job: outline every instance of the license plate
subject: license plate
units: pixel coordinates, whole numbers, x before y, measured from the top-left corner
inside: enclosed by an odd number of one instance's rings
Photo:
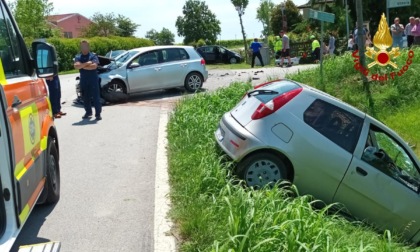
[[[222,140],[223,142],[225,132],[219,127],[216,132],[217,139],[221,142]]]

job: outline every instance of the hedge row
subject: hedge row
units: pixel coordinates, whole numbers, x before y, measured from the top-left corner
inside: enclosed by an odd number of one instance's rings
[[[242,47],[244,46],[242,38],[237,40],[221,40],[216,44],[218,44],[225,47],[230,48],[238,47]],[[247,44],[248,46],[252,43],[253,39],[247,39]]]
[[[105,55],[108,51],[115,50],[123,49],[127,50],[140,47],[153,46],[154,44],[151,40],[139,38],[115,37],[107,38],[101,37],[88,38],[91,47],[91,51],[99,55]],[[76,55],[80,52],[80,41],[83,39],[77,38],[72,39],[60,38],[49,38],[46,42],[53,44],[56,48],[60,71],[67,71],[73,69],[73,60]],[[26,42],[29,48],[32,41],[27,40]]]

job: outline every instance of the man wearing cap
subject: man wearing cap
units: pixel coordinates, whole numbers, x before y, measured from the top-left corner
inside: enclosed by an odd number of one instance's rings
[[[320,44],[318,40],[316,39],[314,35],[311,35],[310,38],[312,41],[312,55],[315,59],[316,64],[320,59]]]

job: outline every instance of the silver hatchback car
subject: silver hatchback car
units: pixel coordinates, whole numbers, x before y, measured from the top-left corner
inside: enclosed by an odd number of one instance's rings
[[[205,61],[196,51],[193,47],[187,46],[153,46],[134,49],[130,50],[123,54],[118,56],[118,58],[109,65],[104,68],[108,70],[99,75],[101,80],[100,85],[102,89],[102,94],[105,99],[111,100],[115,98],[121,97],[121,93],[129,94],[160,89],[167,89],[179,87],[184,87],[189,92],[194,92],[200,89],[208,77],[208,71],[206,70]]]
[[[352,215],[368,222],[383,230],[388,229],[403,233],[405,238],[414,242],[420,242],[420,200],[419,191],[420,185],[419,160],[408,144],[393,131],[380,122],[351,106],[329,95],[311,87],[288,80],[279,80],[264,84],[247,93],[237,106],[224,115],[215,134],[216,140],[221,147],[237,164],[235,174],[246,182],[248,186],[262,187],[285,179],[294,183],[302,194],[310,194],[327,203],[339,202],[344,204]]]

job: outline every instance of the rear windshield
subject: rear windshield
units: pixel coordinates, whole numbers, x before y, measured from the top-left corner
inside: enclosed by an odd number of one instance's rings
[[[253,96],[259,100],[264,103],[266,103],[283,94],[295,89],[302,87],[297,84],[289,81],[278,81],[259,88],[259,89],[256,90],[271,90],[277,92],[277,93],[272,92],[274,93],[262,92],[253,94]]]

